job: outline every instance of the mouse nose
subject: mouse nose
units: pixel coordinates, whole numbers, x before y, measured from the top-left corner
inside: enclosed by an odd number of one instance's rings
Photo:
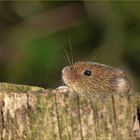
[[[65,74],[69,69],[69,67],[67,66],[63,68],[62,73],[63,74]]]

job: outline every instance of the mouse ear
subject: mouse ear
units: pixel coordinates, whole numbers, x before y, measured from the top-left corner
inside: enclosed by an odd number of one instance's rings
[[[122,75],[126,76],[126,72],[125,74],[122,70],[119,69],[116,69],[117,75]]]
[[[123,77],[115,77],[111,79],[109,80],[111,81],[109,81],[112,86],[117,93],[125,93],[123,92],[127,93],[126,92],[128,93],[129,92],[131,88],[131,84],[127,77],[121,76]]]

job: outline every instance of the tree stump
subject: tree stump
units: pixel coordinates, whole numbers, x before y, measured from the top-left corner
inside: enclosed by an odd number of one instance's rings
[[[136,131],[133,126],[139,126],[139,118],[140,120],[139,109],[139,94],[123,95],[107,94],[101,95],[97,94],[96,96],[93,94],[87,95],[89,94],[64,93],[54,92],[54,90],[39,88],[41,87],[36,87],[4,83],[0,83],[0,140],[134,140],[140,138],[138,137],[139,127]]]

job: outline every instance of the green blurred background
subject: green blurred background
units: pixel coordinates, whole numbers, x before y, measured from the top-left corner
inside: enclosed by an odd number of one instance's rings
[[[0,81],[32,85],[53,88],[61,85],[61,71],[64,66],[68,64],[66,61],[66,55],[64,49],[65,48],[70,56],[69,38],[71,43],[74,61],[84,60],[91,61],[96,57],[95,61],[119,68],[125,71],[132,82],[133,89],[139,90],[140,88],[140,36],[140,2],[130,2],[125,1],[119,2],[107,1],[109,2],[101,1],[96,1],[92,2],[82,0],[77,2],[73,1],[40,1],[38,0],[34,2],[28,1],[6,1],[0,2]]]

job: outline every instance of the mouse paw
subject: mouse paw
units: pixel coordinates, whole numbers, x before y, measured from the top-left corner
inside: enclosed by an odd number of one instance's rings
[[[56,88],[57,91],[61,93],[65,93],[69,92],[69,87],[65,86],[58,86],[60,87]]]
[[[57,91],[61,93],[64,93],[73,92],[73,89],[69,88],[71,87],[65,86],[58,86],[60,87],[56,88]]]

